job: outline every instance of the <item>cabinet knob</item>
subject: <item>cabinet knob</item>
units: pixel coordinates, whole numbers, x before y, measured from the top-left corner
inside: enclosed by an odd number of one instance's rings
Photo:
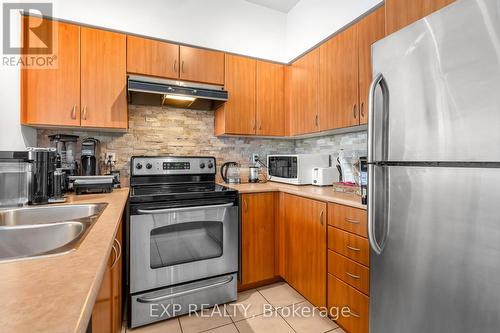
[[[76,104],[74,105],[73,106],[71,113],[71,117],[72,119],[76,119]]]
[[[173,70],[176,74],[177,72],[177,60],[174,60],[173,66]]]
[[[363,117],[365,117],[364,110],[364,102],[362,102],[361,105],[360,109],[361,117],[365,118]]]
[[[315,115],[315,126],[318,127],[319,125],[319,115]]]
[[[356,120],[357,117],[357,105],[356,103],[353,107],[353,115]]]
[[[184,61],[182,61],[181,64],[181,72],[184,73],[185,73],[184,65]]]
[[[323,216],[324,216],[324,212],[323,209],[320,213],[320,224],[323,225],[324,225]]]

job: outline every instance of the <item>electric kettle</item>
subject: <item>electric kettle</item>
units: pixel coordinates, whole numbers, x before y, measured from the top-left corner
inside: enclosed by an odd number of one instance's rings
[[[220,172],[221,176],[225,183],[230,184],[238,184],[241,182],[240,171],[240,167],[239,163],[235,162],[227,162],[222,165]]]

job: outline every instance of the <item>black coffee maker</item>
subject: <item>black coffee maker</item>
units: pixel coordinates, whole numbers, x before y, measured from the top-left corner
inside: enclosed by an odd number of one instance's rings
[[[29,183],[30,183],[29,200],[30,205],[46,204],[49,203],[49,199],[53,196],[52,182],[54,181],[54,175],[57,152],[54,148],[29,148],[29,159],[31,162],[31,169],[32,167]]]
[[[83,176],[95,176],[99,174],[98,163],[98,159],[100,155],[100,146],[99,148],[100,143],[98,139],[92,138],[87,138],[82,141],[81,154],[81,168]]]

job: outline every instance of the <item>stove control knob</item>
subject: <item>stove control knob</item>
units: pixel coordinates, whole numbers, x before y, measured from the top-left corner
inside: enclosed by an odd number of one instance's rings
[[[211,169],[212,169],[214,165],[213,164],[212,162],[208,162],[208,168]]]
[[[205,168],[205,163],[203,162],[200,163],[200,168],[203,169]]]
[[[136,165],[136,169],[140,169],[138,170],[142,169],[142,164],[141,163],[137,163]]]
[[[152,164],[148,163],[146,165],[147,170],[148,169],[152,169]]]

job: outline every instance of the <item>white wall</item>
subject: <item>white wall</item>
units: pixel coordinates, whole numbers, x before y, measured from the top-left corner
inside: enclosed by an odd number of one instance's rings
[[[13,67],[0,65],[0,150],[24,150],[27,146],[36,146],[36,130],[30,128],[20,126],[20,72],[18,67]],[[11,36],[20,41],[20,17],[17,15],[17,21],[12,25]],[[3,24],[0,24],[0,37],[3,43]]]
[[[296,6],[292,8],[287,17],[285,42],[286,48],[286,60],[290,61],[311,48],[358,17],[383,1],[381,0],[301,0]]]
[[[286,14],[276,11],[241,0],[84,0],[54,0],[54,16],[65,19],[138,34],[242,54],[260,58],[284,61],[284,39],[286,23]]]

